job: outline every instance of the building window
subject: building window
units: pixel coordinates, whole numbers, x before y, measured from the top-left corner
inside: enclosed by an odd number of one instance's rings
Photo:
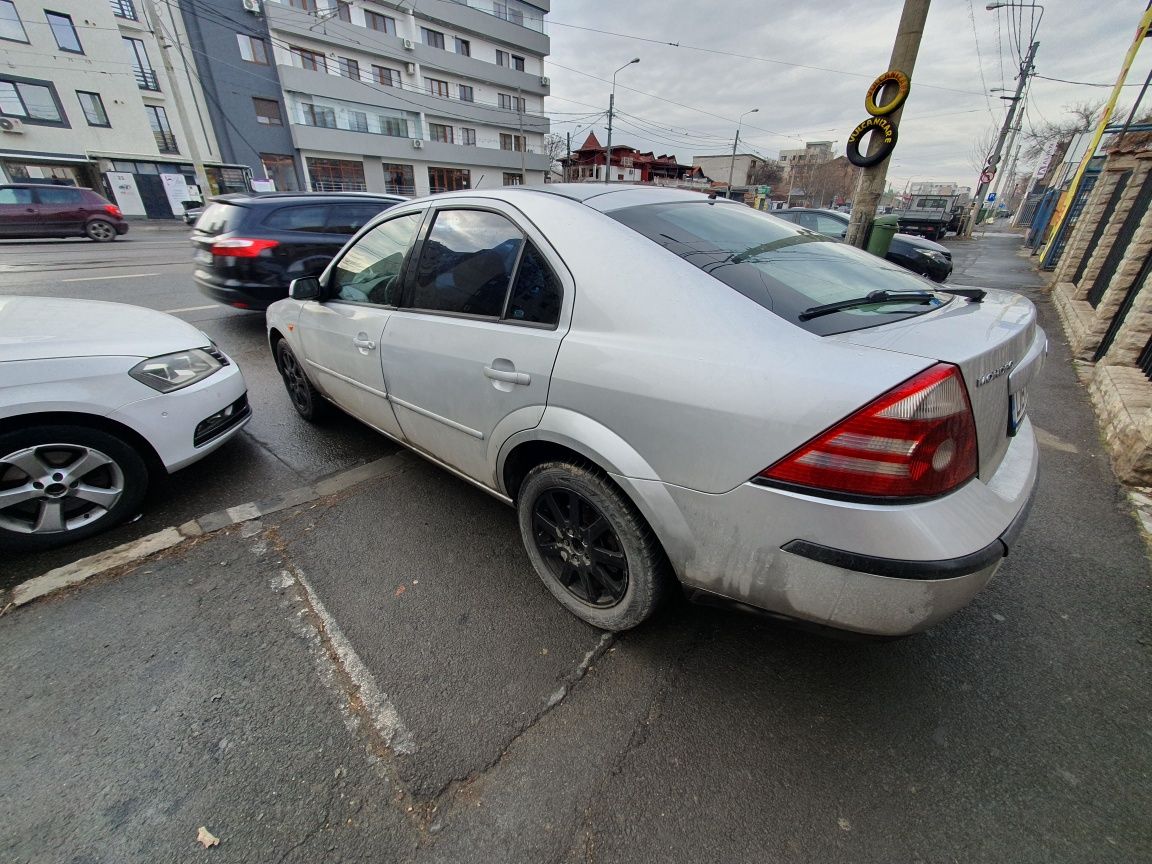
[[[511,134],[500,133],[500,149],[509,151],[522,152],[525,148],[525,141],[524,136]]]
[[[146,105],[145,107],[158,149],[162,153],[179,153],[177,142],[171,130],[165,109],[163,107]]]
[[[396,34],[396,23],[394,18],[369,10],[365,10],[365,14],[366,24],[368,28],[395,36]]]
[[[449,86],[448,82],[436,79],[429,78],[425,78],[426,88],[429,95],[445,98],[449,98]]]
[[[409,137],[408,127],[408,123],[407,119],[380,115],[379,118],[381,134],[394,137]]]
[[[270,65],[268,46],[264,39],[243,34],[237,34],[237,40],[241,57],[243,60],[261,65]]]
[[[474,100],[474,90],[472,86],[468,85],[458,85],[458,97],[460,101],[473,102]]]
[[[144,90],[159,91],[158,79],[150,63],[143,41],[127,37],[121,37],[131,56],[131,64],[139,88]]]
[[[523,184],[523,176],[519,173],[503,172],[503,186],[518,186]]]
[[[434,48],[445,49],[445,37],[443,33],[426,27],[421,27],[422,40],[424,44]]]
[[[84,52],[70,15],[45,10],[45,15],[60,50],[71,53],[83,54]]]
[[[308,12],[313,13],[317,11],[316,0],[286,0],[289,6]]]
[[[320,71],[327,72],[326,57],[321,53],[317,52],[297,46],[289,46],[290,52],[295,58],[300,67],[312,71]]]
[[[525,61],[524,57],[510,54],[501,50],[496,50],[497,61],[497,65],[514,69],[518,71],[525,71]]]
[[[368,133],[369,129],[366,112],[351,110],[348,113],[348,127],[350,131]]]
[[[268,125],[283,126],[283,121],[279,100],[252,97],[257,121],[261,125]]]
[[[512,110],[522,113],[526,110],[526,100],[522,97],[516,97],[502,93],[498,95],[499,108],[507,110]]]
[[[54,86],[51,82],[9,77],[0,77],[0,116],[16,117],[29,124],[68,127],[68,123]]]
[[[385,175],[385,192],[395,194],[414,196],[415,192],[414,181],[414,170],[412,165],[384,163],[382,167]]]
[[[137,12],[133,0],[109,0],[114,15],[117,17],[130,20],[138,20]]]
[[[351,24],[351,4],[342,0],[337,0],[336,6],[338,19]]]
[[[470,41],[458,37],[454,37],[454,45],[455,53],[464,56],[471,56],[470,47]]]
[[[343,191],[366,191],[363,163],[359,161],[306,157],[306,162],[311,182],[312,191],[322,192]]]
[[[473,128],[469,128],[465,127],[460,129],[460,144],[468,146],[476,146],[476,130]]]
[[[349,58],[341,57],[337,59],[337,71],[340,76],[355,80],[359,80],[360,76],[359,64],[357,60]]]
[[[110,127],[110,123],[105,110],[100,94],[95,92],[77,91],[77,96],[88,125],[96,127]]]
[[[0,39],[19,42],[28,43],[27,35],[14,4],[13,0],[0,0]]]
[[[429,134],[430,140],[445,143],[454,143],[453,130],[452,126],[441,124],[429,123]]]
[[[337,128],[334,108],[323,106],[319,106],[309,103],[305,103],[301,105],[303,112],[305,125],[327,128]]]
[[[373,81],[384,86],[397,87],[401,87],[400,72],[394,69],[373,65]]]
[[[260,153],[259,157],[266,177],[272,180],[277,191],[296,191],[300,189],[296,174],[294,160],[292,155]]]
[[[524,16],[522,11],[504,3],[494,3],[494,12],[496,17],[524,27]]]
[[[434,193],[470,189],[470,171],[466,169],[458,169],[442,167],[428,167],[428,172],[430,191]]]

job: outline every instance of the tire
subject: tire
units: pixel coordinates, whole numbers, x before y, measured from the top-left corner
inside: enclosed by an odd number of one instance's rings
[[[639,625],[655,611],[668,587],[669,577],[665,554],[650,527],[618,488],[603,475],[587,466],[551,461],[534,467],[522,482],[516,504],[522,540],[533,567],[550,592],[568,611],[595,627],[610,631],[623,631]],[[578,502],[573,515],[572,501]]]
[[[301,365],[285,339],[281,339],[276,346],[275,352],[276,364],[293,405],[300,416],[306,421],[316,424],[324,422],[332,416],[334,409],[325,399],[309,380]]]
[[[137,514],[148,486],[149,476],[143,456],[131,445],[109,433],[90,427],[67,425],[43,425],[0,434],[0,549],[28,552],[56,548],[102,532]],[[30,493],[20,497],[20,489]]]
[[[850,133],[846,148],[846,156],[853,165],[864,168],[878,165],[890,156],[898,140],[898,130],[887,118],[880,116],[872,116],[863,121]],[[875,134],[882,134],[884,138],[882,147],[874,154],[866,156],[860,152],[860,143],[864,135],[871,130],[875,130]]]
[[[95,242],[111,242],[115,240],[118,235],[115,227],[112,223],[102,219],[93,219],[86,224],[85,229],[85,235],[91,240]]]
[[[905,74],[897,70],[891,70],[882,74],[872,83],[865,97],[865,107],[868,113],[873,116],[882,116],[890,114],[897,110],[905,101],[910,91],[910,81]],[[883,105],[879,105],[875,100],[887,84],[896,84],[897,92],[893,99]]]

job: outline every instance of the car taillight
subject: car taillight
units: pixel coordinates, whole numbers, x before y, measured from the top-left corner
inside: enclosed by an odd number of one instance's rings
[[[234,238],[216,241],[211,246],[212,255],[219,256],[250,258],[259,256],[262,251],[279,246],[278,241],[265,239]]]
[[[104,211],[115,218],[122,218],[122,212],[118,206],[111,204],[104,205]]]
[[[874,497],[917,498],[936,496],[954,489],[975,476],[977,469],[977,441],[973,414],[959,369],[949,364],[940,363],[902,383],[835,426],[817,436],[759,474],[758,478],[835,493]]]

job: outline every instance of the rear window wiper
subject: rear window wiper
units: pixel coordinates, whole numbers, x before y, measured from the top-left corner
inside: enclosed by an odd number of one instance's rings
[[[826,304],[814,306],[804,310],[799,316],[799,320],[804,321],[843,310],[881,303],[897,302],[916,303],[924,303],[940,299],[935,292],[927,291],[912,291],[892,292],[884,290],[876,290],[871,292],[864,297],[844,300]]]

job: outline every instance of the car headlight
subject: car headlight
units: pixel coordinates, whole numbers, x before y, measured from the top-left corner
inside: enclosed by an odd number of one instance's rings
[[[129,373],[135,379],[162,393],[166,393],[189,386],[211,375],[220,369],[224,365],[207,351],[202,349],[192,349],[147,359],[133,367]]]
[[[947,259],[940,251],[918,248],[914,250],[919,254],[930,259],[938,263],[947,263]]]

